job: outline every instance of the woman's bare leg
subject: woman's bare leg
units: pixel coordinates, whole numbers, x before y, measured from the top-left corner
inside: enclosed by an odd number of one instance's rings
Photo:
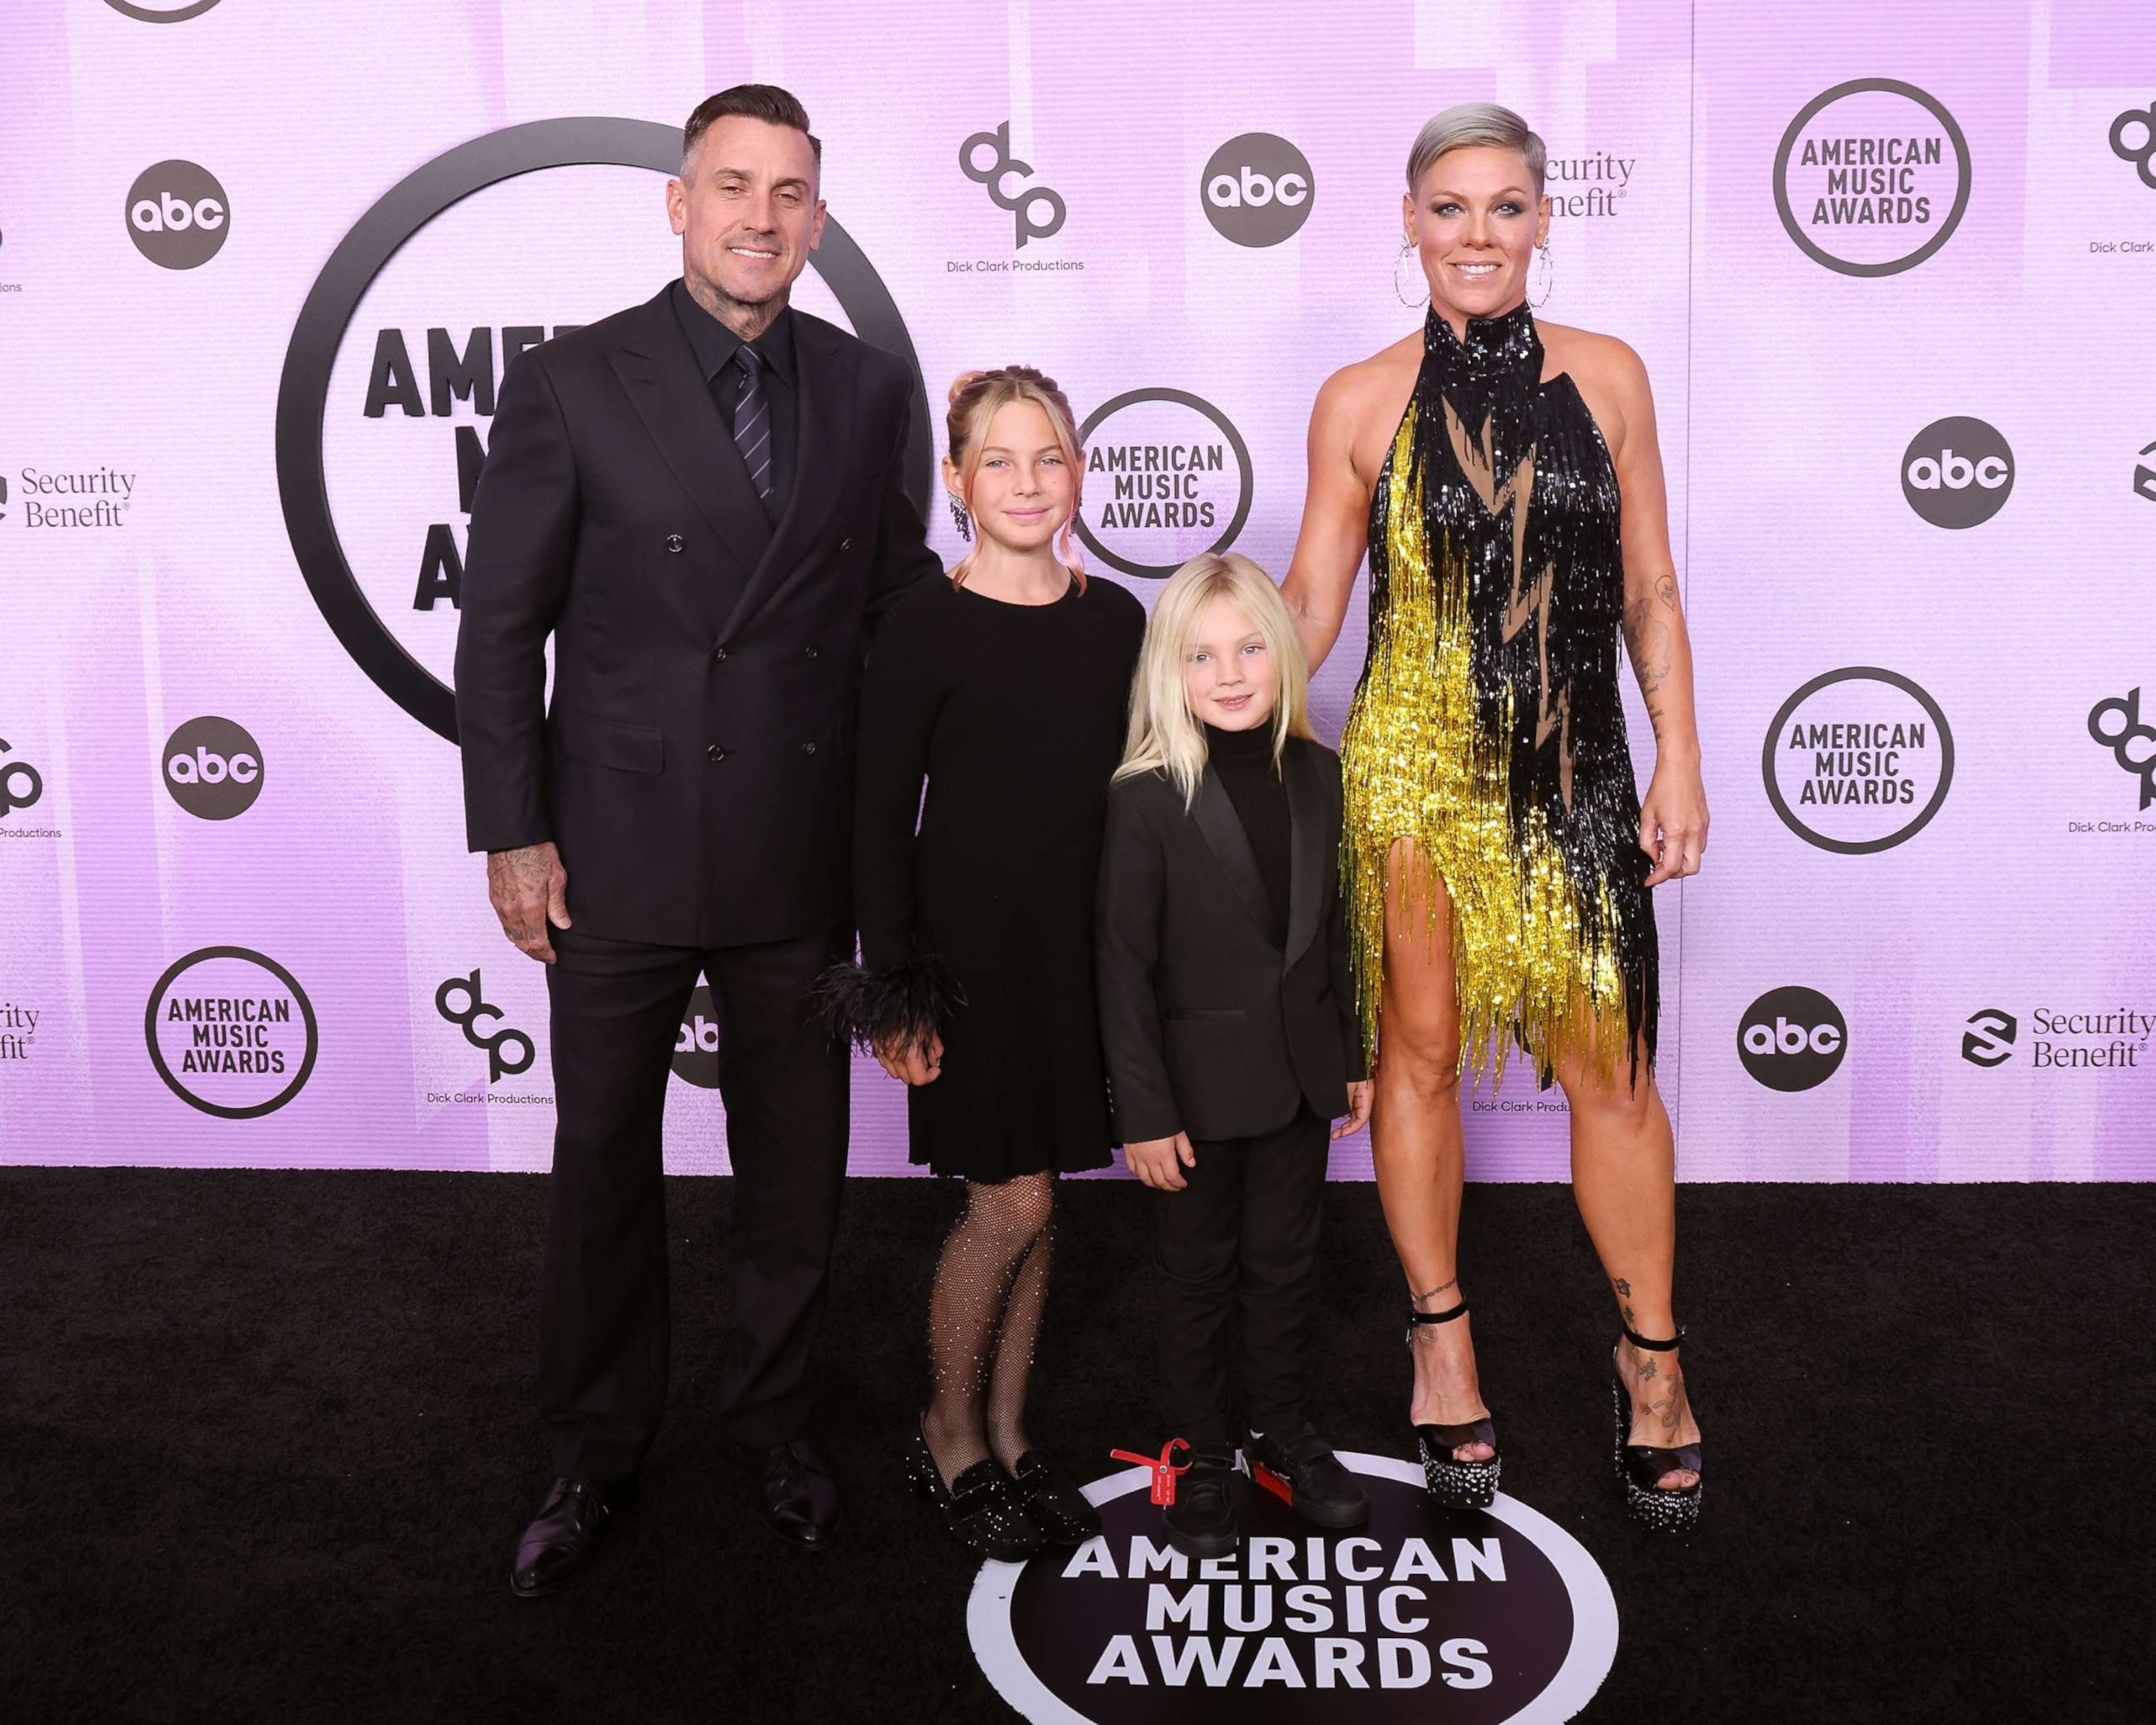
[[[1459,1106],[1459,1011],[1450,944],[1450,901],[1445,881],[1407,840],[1395,844],[1388,859],[1383,968],[1379,1009],[1379,1048],[1371,1129],[1373,1161],[1383,1209],[1416,1310],[1437,1312],[1460,1302],[1455,1252],[1464,1169],[1464,1142]],[[1412,1420],[1416,1424],[1465,1424],[1488,1414],[1481,1398],[1468,1316],[1444,1325],[1414,1326]],[[1479,1462],[1495,1454],[1488,1445],[1471,1443],[1454,1449],[1455,1461]]]
[[[1670,1121],[1650,1071],[1642,1060],[1635,1080],[1629,1060],[1619,1058],[1614,1073],[1602,1074],[1590,1049],[1561,1056],[1557,1071],[1570,1106],[1573,1180],[1578,1205],[1626,1325],[1653,1340],[1676,1334],[1672,1301],[1675,1228],[1674,1144]],[[1632,1398],[1632,1442],[1670,1448],[1700,1440],[1685,1394],[1678,1352],[1643,1352],[1622,1341],[1617,1348],[1617,1366]],[[1698,1477],[1691,1470],[1671,1470],[1657,1481],[1663,1489],[1684,1489]]]

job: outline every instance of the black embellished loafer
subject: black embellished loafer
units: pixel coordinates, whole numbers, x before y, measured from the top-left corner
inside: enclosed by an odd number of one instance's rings
[[[1236,1471],[1234,1451],[1225,1446],[1194,1447],[1188,1468],[1174,1480],[1174,1501],[1163,1510],[1163,1519],[1169,1541],[1186,1554],[1203,1559],[1224,1556],[1236,1550],[1240,1532],[1233,1491]]]
[[[797,1548],[809,1551],[826,1550],[833,1543],[840,1517],[840,1497],[838,1484],[818,1449],[805,1439],[797,1439],[767,1446],[744,1446],[743,1456],[762,1469],[762,1520],[773,1533]]]
[[[947,1486],[921,1434],[916,1427],[908,1448],[907,1475],[916,1492],[935,1506],[954,1538],[979,1557],[1002,1562],[1024,1562],[1042,1547],[1044,1536],[1020,1502],[1017,1486],[991,1457],[963,1468]]]
[[[511,1591],[520,1598],[538,1598],[567,1584],[586,1565],[596,1548],[611,1512],[605,1486],[588,1478],[558,1477],[552,1483],[537,1513],[523,1531],[516,1546],[511,1579]]]
[[[1274,1432],[1250,1435],[1245,1448],[1255,1481],[1288,1503],[1299,1517],[1322,1528],[1342,1529],[1363,1526],[1369,1517],[1368,1499],[1350,1471],[1340,1462],[1326,1440],[1306,1422],[1293,1435]]]
[[[1019,1502],[1047,1545],[1057,1547],[1076,1547],[1102,1531],[1100,1518],[1094,1507],[1044,1451],[1032,1448],[1021,1455],[1012,1474]]]

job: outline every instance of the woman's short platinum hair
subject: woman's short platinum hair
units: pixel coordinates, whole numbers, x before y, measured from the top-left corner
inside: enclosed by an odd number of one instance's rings
[[[1440,112],[1424,125],[1410,151],[1407,165],[1407,185],[1411,196],[1424,174],[1437,160],[1453,151],[1470,147],[1493,147],[1517,151],[1523,157],[1538,198],[1543,193],[1547,159],[1544,142],[1515,111],[1495,103],[1462,103]]]

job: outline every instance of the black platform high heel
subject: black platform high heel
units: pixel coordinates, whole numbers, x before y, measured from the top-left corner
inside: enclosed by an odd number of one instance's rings
[[[1672,1447],[1633,1445],[1630,1440],[1632,1417],[1631,1398],[1612,1352],[1615,1414],[1615,1469],[1631,1517],[1650,1530],[1675,1532],[1690,1531],[1698,1522],[1703,1481],[1702,1445],[1699,1442]],[[1649,1340],[1622,1324],[1625,1337],[1639,1349],[1652,1353],[1674,1352],[1684,1339],[1685,1329],[1680,1325],[1676,1337],[1666,1340]],[[1681,1470],[1695,1473],[1694,1483],[1681,1490],[1662,1489],[1658,1483],[1664,1473]]]
[[[1447,1507],[1476,1509],[1488,1508],[1497,1489],[1502,1471],[1492,1416],[1486,1416],[1463,1424],[1419,1425],[1415,1427],[1428,1493]],[[1470,1308],[1464,1301],[1443,1312],[1424,1313],[1410,1309],[1406,1339],[1412,1350],[1415,1327],[1446,1323],[1465,1316]],[[1455,1449],[1478,1443],[1489,1446],[1493,1453],[1487,1460],[1464,1461],[1454,1458]]]

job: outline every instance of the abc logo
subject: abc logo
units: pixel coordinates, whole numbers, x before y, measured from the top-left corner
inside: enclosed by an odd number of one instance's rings
[[[1905,495],[1916,513],[1933,526],[1961,530],[1978,525],[1996,515],[2010,494],[2014,476],[2013,454],[2001,434],[1979,419],[1955,416],[1927,426],[1909,445],[1902,461],[1902,484]]]
[[[718,1018],[710,987],[701,983],[694,988],[680,1027],[671,1064],[675,1074],[695,1086],[708,1090],[718,1088],[720,1034]]]
[[[221,249],[228,231],[228,202],[223,187],[208,171],[193,163],[177,159],[159,162],[141,172],[127,194],[126,213],[129,234],[137,249],[154,264],[174,270],[193,269],[208,261]]]
[[[223,717],[203,716],[180,726],[167,742],[163,754],[163,777],[173,799],[186,812],[204,820],[228,820],[246,812],[259,797],[264,779],[260,747],[245,729]]]
[[[1791,1093],[1815,1087],[1833,1076],[1843,1060],[1847,1042],[1847,1027],[1840,1009],[1825,995],[1805,987],[1784,987],[1764,993],[1743,1014],[1738,1034],[1738,1056],[1748,1072],[1763,1086]]]
[[[1233,138],[1216,150],[1204,167],[1200,187],[1202,205],[1214,228],[1230,242],[1249,248],[1270,247],[1291,238],[1308,218],[1314,194],[1313,171],[1301,151],[1289,141],[1271,134],[1253,132]]]

